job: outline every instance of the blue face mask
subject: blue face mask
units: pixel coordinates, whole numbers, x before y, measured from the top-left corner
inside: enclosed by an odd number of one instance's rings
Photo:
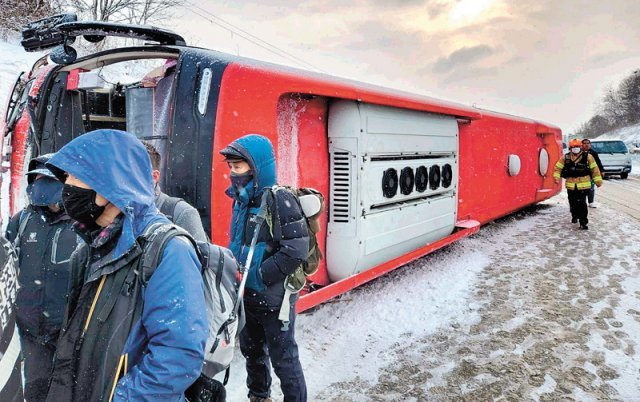
[[[31,204],[35,206],[48,206],[54,204],[61,203],[62,199],[62,193],[63,185],[64,184],[53,178],[47,177],[41,177],[41,178],[32,183],[27,186],[27,193],[29,196]]]

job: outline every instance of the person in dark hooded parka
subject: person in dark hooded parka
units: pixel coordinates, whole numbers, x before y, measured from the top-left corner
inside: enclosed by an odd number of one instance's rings
[[[76,138],[57,152],[47,165],[65,185],[62,196],[67,213],[78,222],[74,228],[85,241],[71,258],[72,271],[69,300],[56,354],[47,401],[184,401],[184,392],[199,376],[204,358],[204,349],[208,331],[201,267],[193,246],[185,239],[178,237],[170,240],[164,250],[159,265],[146,284],[141,278],[141,270],[138,265],[142,251],[140,238],[151,225],[170,222],[155,208],[151,166],[146,149],[134,135],[117,130],[96,130]]]
[[[241,351],[246,360],[247,380],[250,401],[270,401],[271,373],[271,363],[280,381],[285,401],[306,401],[307,393],[305,380],[294,335],[296,293],[291,295],[288,328],[278,318],[285,294],[284,283],[286,277],[294,272],[307,257],[309,244],[308,231],[304,216],[294,195],[287,191],[276,191],[267,208],[271,217],[277,217],[281,234],[281,240],[275,241],[268,225],[264,225],[260,230],[252,260],[247,275],[246,290],[243,297],[247,323],[240,334]],[[234,199],[229,247],[239,262],[246,263],[255,226],[254,216],[259,212],[263,192],[276,184],[276,164],[273,147],[267,137],[251,134],[237,139],[221,151],[231,170],[230,176],[231,184],[226,194]]]
[[[19,286],[16,303],[16,315],[22,349],[25,383],[25,398],[27,402],[45,401],[50,372],[65,308],[70,271],[70,256],[79,244],[79,238],[72,229],[73,220],[67,215],[62,205],[61,197],[63,185],[44,165],[54,154],[45,154],[32,159],[29,163],[27,175],[27,192],[30,202],[27,207],[13,216],[7,227],[6,236],[14,245],[18,254],[19,278]]]

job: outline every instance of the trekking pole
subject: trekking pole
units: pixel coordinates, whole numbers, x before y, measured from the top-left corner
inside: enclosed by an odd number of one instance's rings
[[[262,196],[260,207],[257,215],[255,215],[254,221],[257,223],[254,229],[252,239],[246,261],[242,268],[242,278],[238,290],[238,296],[236,300],[231,314],[229,320],[230,323],[235,320],[241,303],[243,298],[243,294],[247,279],[247,275],[250,268],[259,233],[263,224],[266,219],[267,213],[266,200],[268,195],[266,189]]]

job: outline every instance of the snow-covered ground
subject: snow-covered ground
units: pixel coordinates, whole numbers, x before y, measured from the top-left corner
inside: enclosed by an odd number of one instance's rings
[[[17,39],[10,43],[0,41],[0,118],[4,119],[5,108],[12,88],[21,71],[28,71],[36,60],[42,56],[41,52],[33,53],[28,53],[21,47]],[[2,185],[0,189],[0,215],[2,218],[2,232],[8,221],[9,217],[8,186],[10,176],[10,172],[8,171],[2,175]]]
[[[357,401],[380,400],[492,400],[503,397],[507,400],[614,400],[632,401],[640,399],[640,361],[636,354],[640,324],[640,222],[604,205],[590,211],[591,231],[585,232],[570,224],[565,192],[551,200],[485,227],[477,234],[382,278],[310,313],[298,316],[297,335],[311,400]],[[238,352],[233,363],[228,389],[231,401],[245,400],[243,359]],[[281,400],[277,379],[274,378],[274,397]],[[634,190],[640,200],[640,187]]]
[[[20,72],[29,70],[37,59],[43,55],[39,52],[35,53],[26,53],[17,41],[9,43],[0,40],[0,104],[3,111],[11,88],[15,82]]]

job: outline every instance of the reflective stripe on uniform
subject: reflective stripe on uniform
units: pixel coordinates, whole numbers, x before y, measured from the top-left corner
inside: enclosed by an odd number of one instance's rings
[[[554,179],[560,179],[561,175],[561,171],[564,167],[564,158],[563,156],[555,165],[554,171],[553,175]]]
[[[577,189],[578,190],[582,190],[589,189],[591,188],[591,184],[590,180],[587,182],[572,182],[566,181],[564,186],[568,189],[573,190]]]

